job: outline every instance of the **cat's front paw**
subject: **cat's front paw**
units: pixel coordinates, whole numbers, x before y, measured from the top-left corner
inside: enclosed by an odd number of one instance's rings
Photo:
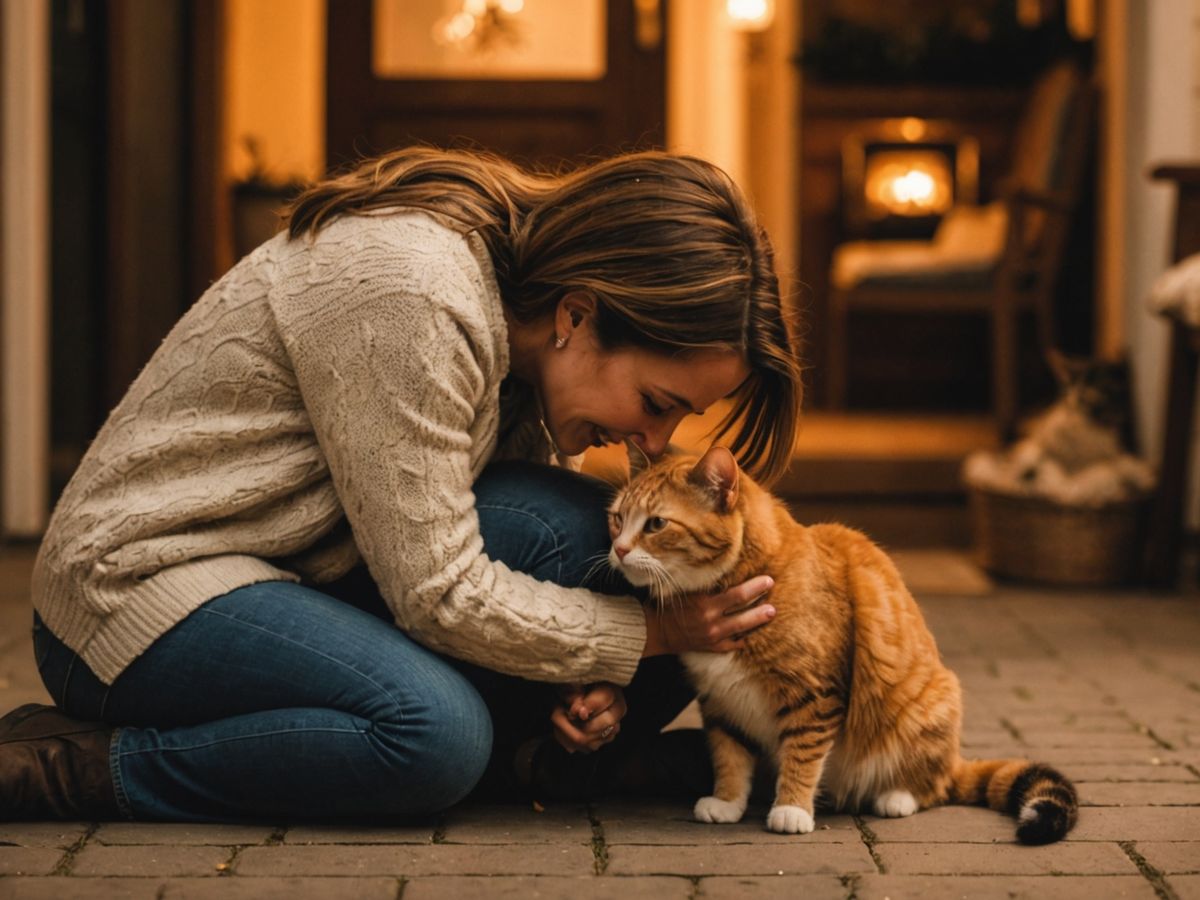
[[[767,827],[771,832],[790,834],[809,833],[814,830],[814,820],[812,814],[802,807],[791,805],[776,805],[770,809],[767,819]]]
[[[906,817],[915,813],[919,807],[912,794],[905,790],[891,790],[885,792],[877,797],[874,804],[876,814],[881,817]]]
[[[694,817],[697,821],[709,823],[736,823],[741,819],[745,811],[745,802],[741,803],[722,800],[714,796],[700,798],[695,805],[693,812]]]

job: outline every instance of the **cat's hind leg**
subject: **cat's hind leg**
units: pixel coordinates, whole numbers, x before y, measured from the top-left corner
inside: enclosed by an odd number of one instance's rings
[[[703,797],[695,804],[693,815],[697,821],[709,823],[736,823],[742,818],[749,799],[757,751],[751,741],[734,728],[705,717],[705,728],[711,750],[714,774],[714,791],[712,796]]]
[[[876,815],[883,817],[906,817],[915,813],[919,807],[918,802],[910,791],[902,789],[892,789],[884,792],[875,798],[874,807]]]

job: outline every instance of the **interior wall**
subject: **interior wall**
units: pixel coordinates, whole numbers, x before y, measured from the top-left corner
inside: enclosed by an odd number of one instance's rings
[[[1123,241],[1125,326],[1133,371],[1137,422],[1145,452],[1153,459],[1159,458],[1164,397],[1167,330],[1161,320],[1146,311],[1146,299],[1155,280],[1170,263],[1170,241],[1174,210],[1173,188],[1149,180],[1145,174],[1156,162],[1200,158],[1197,130],[1200,114],[1197,95],[1200,85],[1195,62],[1200,51],[1200,3],[1195,0],[1164,0],[1151,4],[1132,2],[1111,3],[1110,12],[1127,16],[1124,22],[1111,23],[1124,38],[1128,64],[1123,127],[1113,133],[1112,140],[1123,140],[1125,161],[1123,183],[1110,186],[1124,193],[1125,221],[1113,223]]]
[[[276,182],[307,181],[319,178],[325,170],[324,123],[325,0],[226,0],[227,103],[226,107],[224,169],[227,183],[247,179],[256,172],[244,139],[253,138],[258,144],[263,171],[256,173]]]
[[[792,60],[798,45],[798,3],[778,2],[772,24],[762,33],[748,34],[737,31],[728,22],[725,0],[675,0],[668,7],[667,82],[667,150],[706,158],[723,168],[746,192],[771,237],[783,291],[790,296],[797,284],[797,187],[795,173],[798,120],[798,71]]]
[[[28,0],[18,3],[0,3],[0,91],[0,182],[3,186],[0,220],[0,483],[0,528],[6,536],[31,537],[42,531],[48,512],[49,407],[48,336],[49,276],[49,140],[50,0]]]
[[[725,18],[725,0],[677,0],[668,6],[667,85],[667,150],[674,152],[692,154],[709,160],[722,168],[740,185],[747,184],[745,134],[747,109],[746,94],[746,36],[733,30]]]
[[[751,199],[772,240],[778,273],[785,296],[793,297],[800,287],[798,210],[800,206],[798,169],[800,116],[799,105],[800,70],[794,61],[800,45],[800,17],[797,3],[779,2],[771,28],[749,38],[746,85],[747,111],[744,122],[745,165]]]

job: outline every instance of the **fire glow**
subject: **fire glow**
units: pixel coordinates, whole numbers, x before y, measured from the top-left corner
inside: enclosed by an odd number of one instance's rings
[[[895,150],[872,154],[868,159],[864,190],[869,213],[872,217],[937,215],[949,209],[953,202],[953,175],[949,161],[945,154],[931,151],[910,150]]]

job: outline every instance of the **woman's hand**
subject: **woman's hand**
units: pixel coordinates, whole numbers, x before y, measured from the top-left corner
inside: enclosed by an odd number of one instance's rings
[[[738,648],[742,637],[769,622],[775,616],[775,608],[767,603],[752,605],[775,584],[769,576],[759,576],[716,595],[692,595],[686,598],[681,606],[663,610],[648,606],[645,610],[647,622],[647,640],[642,657],[693,651],[710,652],[727,652]]]
[[[627,707],[622,689],[614,684],[602,682],[586,686],[574,685],[565,686],[560,693],[561,703],[557,704],[551,714],[555,740],[569,752],[597,750],[614,739],[619,732],[621,719],[626,715]]]

